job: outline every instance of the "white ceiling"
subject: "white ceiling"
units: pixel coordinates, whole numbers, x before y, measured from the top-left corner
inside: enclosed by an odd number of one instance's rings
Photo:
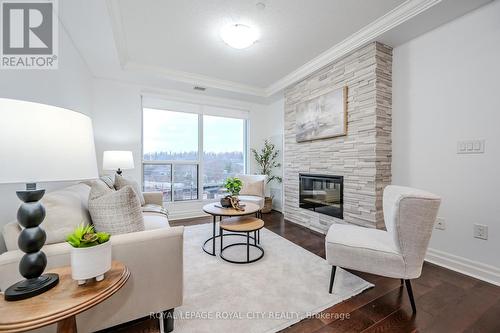
[[[116,2],[123,28],[123,36],[127,60],[131,62],[176,71],[192,73],[263,88],[268,86],[405,1],[401,0],[269,0],[264,10],[259,10],[256,6],[257,0],[210,0],[172,1],[156,0],[150,1],[122,0]],[[226,45],[219,36],[219,29],[229,22],[242,23],[256,28],[260,33],[261,37],[257,43],[245,50],[236,50]]]
[[[138,83],[144,86],[192,91],[193,85],[207,86],[205,94],[263,102],[287,86],[360,46],[374,40],[380,40],[392,46],[400,44],[490,1],[485,0],[239,0],[66,0],[60,2],[60,16],[64,26],[87,63],[94,76]],[[220,27],[229,22],[243,23],[256,27],[261,36],[257,43],[244,50],[232,49],[221,40],[218,33]],[[255,4],[260,1],[266,4],[265,10],[259,10]]]

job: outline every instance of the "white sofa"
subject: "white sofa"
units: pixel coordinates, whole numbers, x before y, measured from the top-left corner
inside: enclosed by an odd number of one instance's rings
[[[143,210],[146,230],[129,234],[113,235],[111,239],[113,260],[119,260],[129,268],[131,275],[125,286],[109,299],[76,317],[79,332],[93,332],[157,313],[168,311],[181,305],[183,300],[183,227],[169,227],[167,216],[158,212],[154,212],[155,208],[162,205],[162,193],[144,193],[146,204]],[[75,226],[82,222],[90,222],[87,204],[90,187],[83,182],[48,194],[42,199],[47,211],[46,219],[41,226],[47,231],[47,241],[43,249],[48,259],[47,271],[54,267],[70,265],[70,246],[64,242],[65,235],[71,232],[73,227],[68,224],[69,219]],[[4,227],[3,234],[8,251],[0,255],[0,289],[4,290],[13,283],[23,279],[18,271],[18,265],[23,254],[17,247],[17,239],[21,229],[15,220]],[[36,331],[55,332],[57,328],[53,325]]]

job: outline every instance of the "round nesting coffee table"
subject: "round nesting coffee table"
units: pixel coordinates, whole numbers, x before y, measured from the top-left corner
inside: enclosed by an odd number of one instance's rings
[[[227,262],[239,264],[248,264],[260,260],[264,255],[264,249],[257,244],[260,243],[260,231],[264,226],[264,222],[259,218],[247,216],[243,216],[241,217],[234,217],[221,221],[219,225],[220,231],[220,257]],[[232,260],[225,258],[223,254],[224,250],[236,246],[246,246],[246,261]],[[246,243],[234,243],[224,247],[223,245],[224,231],[246,233]],[[256,258],[250,260],[250,247],[253,247],[261,251],[260,255]],[[250,239],[254,239],[254,244],[250,244]],[[251,232],[255,233],[253,237],[249,236]]]
[[[216,238],[221,236],[216,234],[217,217],[219,217],[219,221],[222,221],[222,217],[229,217],[244,216],[259,213],[260,208],[257,204],[246,202],[242,202],[245,206],[243,211],[239,211],[233,208],[225,208],[217,207],[221,204],[217,202],[215,203],[211,203],[202,207],[204,212],[213,216],[213,236],[207,239],[204,243],[202,247],[203,251],[210,255],[215,256],[215,248]],[[212,241],[212,252],[209,252],[206,248],[206,244]],[[230,234],[232,235],[241,236],[245,236],[240,234]]]

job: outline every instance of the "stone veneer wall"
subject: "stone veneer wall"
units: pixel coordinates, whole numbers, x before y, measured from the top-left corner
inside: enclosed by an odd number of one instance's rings
[[[333,217],[298,208],[299,194],[299,173],[312,173],[344,176],[344,222],[370,227],[383,227],[382,198],[383,188],[391,182],[391,135],[392,75],[392,48],[379,43],[371,43],[321,70],[309,77],[285,90],[284,186],[284,210],[285,218],[291,221],[325,233],[333,222],[343,222]],[[295,108],[297,104],[344,86],[348,86],[348,115],[347,136],[301,143],[297,143],[295,137]]]

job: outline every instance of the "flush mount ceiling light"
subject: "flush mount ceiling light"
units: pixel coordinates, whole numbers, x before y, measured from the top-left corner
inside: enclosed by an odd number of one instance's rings
[[[220,32],[220,35],[223,41],[230,46],[237,49],[243,49],[248,47],[255,43],[258,38],[256,31],[250,27],[246,25],[240,24],[230,24],[223,27]]]

